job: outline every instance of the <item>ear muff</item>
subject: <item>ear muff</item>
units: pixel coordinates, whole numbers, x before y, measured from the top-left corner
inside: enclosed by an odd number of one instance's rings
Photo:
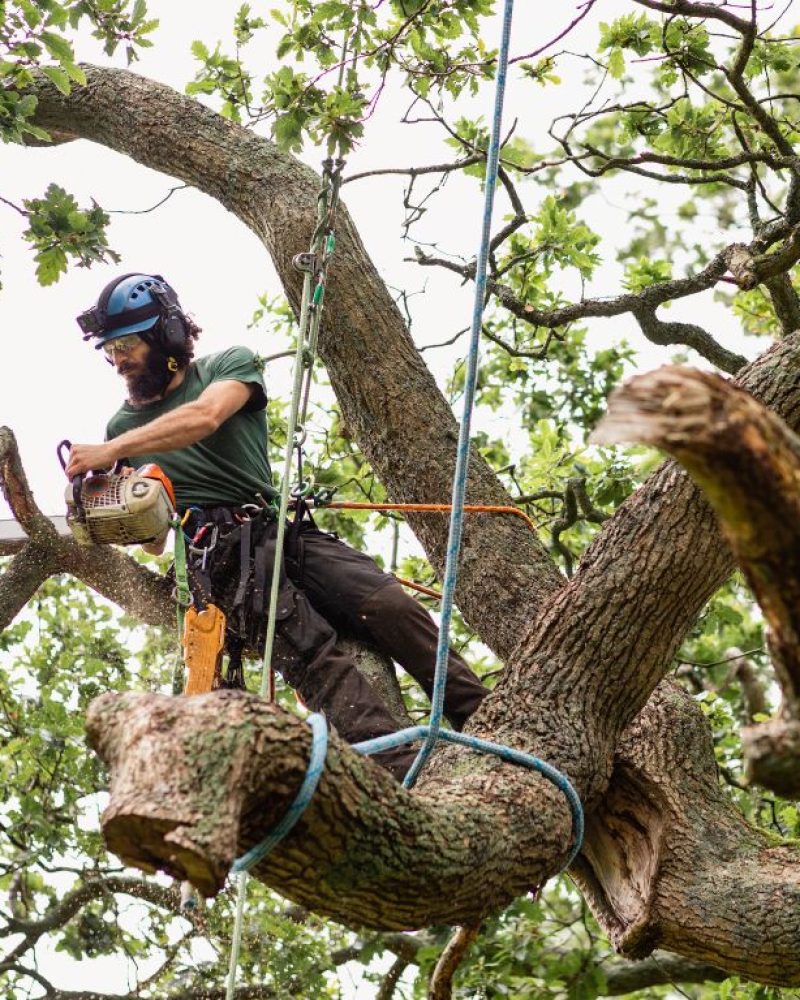
[[[161,313],[156,329],[159,345],[168,356],[180,352],[185,348],[187,330],[184,315],[180,307],[176,293],[164,280],[160,275],[154,275],[162,284],[162,288],[150,287],[150,294],[158,303]]]

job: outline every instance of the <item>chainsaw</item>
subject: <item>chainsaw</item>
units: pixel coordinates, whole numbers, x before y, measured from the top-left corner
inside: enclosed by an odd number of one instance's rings
[[[98,471],[73,477],[65,492],[67,511],[67,523],[77,541],[82,544],[116,544],[121,545],[144,544],[162,540],[169,530],[176,508],[174,490],[168,477],[157,464],[148,463],[137,469],[115,465],[111,471]],[[71,443],[66,440],[58,445],[57,454],[62,467],[66,468],[65,449],[71,449]]]

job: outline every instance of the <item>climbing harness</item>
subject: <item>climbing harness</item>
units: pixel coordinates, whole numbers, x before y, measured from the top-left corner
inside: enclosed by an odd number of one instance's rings
[[[275,509],[264,500],[264,504],[248,504],[234,508],[222,507],[206,509],[190,507],[184,516],[182,538],[187,550],[188,582],[199,617],[187,616],[187,627],[196,630],[192,638],[188,633],[184,644],[188,652],[211,638],[212,631],[209,616],[203,622],[203,612],[214,611],[215,619],[223,621],[224,643],[228,653],[227,671],[213,687],[244,689],[243,654],[245,649],[259,650],[264,639],[267,625],[266,608],[271,574],[276,555],[277,522]]]
[[[567,799],[572,816],[574,838],[565,867],[571,864],[582,847],[583,813],[580,799],[568,779],[553,767],[527,753],[495,743],[441,729],[451,619],[465,504],[471,421],[477,378],[479,341],[486,286],[486,270],[490,241],[492,208],[499,164],[500,128],[508,59],[513,0],[505,0],[491,137],[487,158],[484,209],[480,247],[476,266],[475,291],[462,420],[460,426],[453,492],[431,713],[429,726],[414,727],[353,746],[359,752],[370,754],[422,739],[422,746],[403,783],[411,788],[439,738],[536,770],[560,789]],[[322,193],[318,202],[318,221],[310,253],[297,262],[305,274],[289,427],[295,434],[294,442],[288,438],[278,518],[278,552],[282,551],[284,525],[288,506],[292,451],[297,447],[299,460],[313,357],[310,353],[311,343],[315,349],[325,285],[325,267],[334,247],[332,217]],[[311,798],[324,760],[324,748],[316,733],[326,725],[308,719],[315,733],[306,779],[286,817],[264,840],[236,863],[233,869],[239,872],[239,892],[226,995],[226,1000],[233,999],[243,920],[246,869],[264,857],[294,823]],[[276,559],[270,596],[270,613],[262,674],[262,695],[266,692],[274,630],[280,560]],[[326,188],[326,175],[334,192],[329,203],[335,208],[342,163],[327,160],[323,175],[323,193]],[[301,479],[295,517],[305,514],[310,487]],[[311,293],[311,275],[316,276],[316,289]],[[324,223],[330,227],[322,244]],[[304,390],[303,381],[306,370],[310,375]],[[303,418],[299,422],[301,393]],[[307,346],[305,331],[309,330]]]

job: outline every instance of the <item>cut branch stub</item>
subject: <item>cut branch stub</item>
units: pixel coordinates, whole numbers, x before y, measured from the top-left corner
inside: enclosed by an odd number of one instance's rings
[[[571,818],[564,795],[539,775],[498,760],[475,766],[465,750],[456,773],[409,793],[380,766],[357,754],[332,732],[322,777],[311,803],[289,835],[251,873],[298,904],[346,923],[389,930],[449,923],[475,924],[559,870],[571,844]],[[90,705],[87,724],[91,744],[111,768],[111,799],[101,821],[108,848],[128,863],[149,870],[162,869],[180,879],[189,879],[205,896],[219,892],[233,860],[259,842],[286,813],[305,775],[312,739],[307,723],[254,695],[228,690],[207,694],[180,698],[149,694],[104,694]]]
[[[776,672],[783,691],[786,720],[774,720],[764,732],[748,731],[745,742],[753,751],[748,759],[751,778],[784,795],[800,796],[800,757],[795,726],[800,719],[800,441],[786,425],[745,392],[717,376],[683,368],[667,367],[633,378],[610,397],[608,413],[593,436],[597,442],[632,440],[660,447],[674,455],[703,490],[719,518],[724,533],[753,590],[768,624],[768,639]],[[792,732],[783,731],[791,722]]]

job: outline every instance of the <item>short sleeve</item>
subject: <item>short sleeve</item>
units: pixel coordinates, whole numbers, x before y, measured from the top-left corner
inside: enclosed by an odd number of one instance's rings
[[[268,402],[261,369],[252,350],[243,346],[234,346],[209,358],[208,383],[231,380],[253,385],[257,387],[247,404],[242,408],[246,411],[252,412],[264,409]]]

